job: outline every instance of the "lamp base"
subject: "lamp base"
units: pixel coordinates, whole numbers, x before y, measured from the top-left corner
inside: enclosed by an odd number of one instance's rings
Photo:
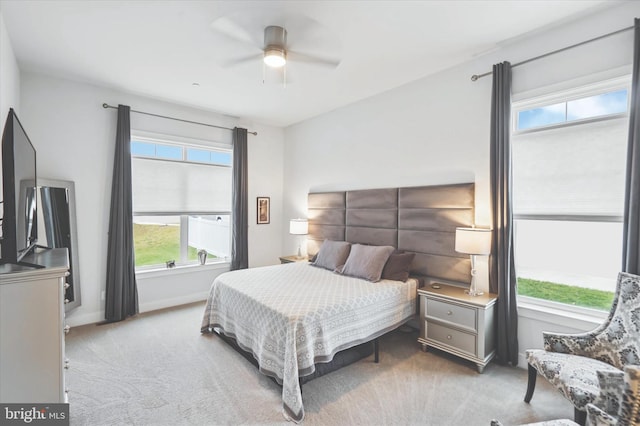
[[[480,296],[484,294],[484,292],[477,289],[476,273],[475,266],[475,256],[472,255],[471,258],[472,265],[470,286],[468,290],[465,290],[465,293],[471,296]]]

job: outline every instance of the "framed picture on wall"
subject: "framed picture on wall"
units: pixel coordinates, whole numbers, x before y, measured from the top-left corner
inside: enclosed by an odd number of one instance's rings
[[[257,197],[257,224],[270,224],[270,197]]]

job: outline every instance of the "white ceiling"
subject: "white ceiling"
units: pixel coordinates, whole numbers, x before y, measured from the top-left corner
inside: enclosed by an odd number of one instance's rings
[[[20,69],[43,72],[205,109],[277,126],[286,126],[390,89],[468,60],[493,49],[501,42],[534,30],[602,9],[616,3],[604,0],[392,1],[204,1],[34,1],[0,0],[0,7]],[[263,27],[274,24],[286,27],[291,48],[302,52],[341,60],[336,69],[290,61],[287,67],[287,85],[276,82],[278,76],[269,75],[263,85],[263,67],[260,59],[229,67],[230,60],[260,53]],[[232,40],[229,33],[254,40],[253,45]]]

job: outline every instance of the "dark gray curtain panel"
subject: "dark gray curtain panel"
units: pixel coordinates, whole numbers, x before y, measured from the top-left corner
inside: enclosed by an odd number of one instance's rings
[[[634,51],[629,128],[629,135],[627,157],[624,215],[622,271],[638,275],[640,271],[640,144],[640,100],[638,92],[640,81],[640,21],[637,17],[634,21]]]
[[[247,157],[247,130],[235,127],[233,131],[233,178],[232,201],[232,239],[231,270],[245,269],[248,268],[248,197],[247,166],[248,162]]]
[[[118,105],[118,113],[112,187],[108,241],[105,317],[106,322],[120,321],[138,313],[138,298],[135,271],[133,235],[132,191],[130,139],[130,106]]]
[[[490,181],[493,235],[489,269],[490,291],[499,295],[497,306],[497,328],[496,357],[501,363],[516,366],[518,362],[518,351],[517,326],[518,322],[516,296],[517,290],[517,283],[515,271],[512,205],[512,180],[510,134],[511,112],[511,65],[508,61],[493,66],[493,81],[490,144]]]

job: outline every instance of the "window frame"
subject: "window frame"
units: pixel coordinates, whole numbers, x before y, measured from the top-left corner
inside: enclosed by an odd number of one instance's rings
[[[631,102],[631,75],[606,80],[571,88],[567,88],[543,95],[512,101],[512,108],[511,127],[513,136],[530,133],[543,131],[619,118],[624,118],[628,116]],[[519,113],[525,111],[561,103],[565,103],[565,115],[568,102],[604,94],[618,91],[627,89],[627,108],[625,113],[614,113],[595,117],[573,120],[525,129],[518,130],[518,121]]]
[[[551,92],[536,96],[526,97],[527,93],[520,94],[523,98],[511,101],[511,137],[537,132],[550,131],[555,129],[629,117],[630,112],[631,98],[631,75],[627,74],[623,76],[571,87],[566,86],[562,89],[550,88]],[[549,125],[520,130],[518,128],[519,112],[565,102],[565,109],[568,102],[602,94],[619,91],[627,89],[627,110],[623,113],[616,113],[582,119],[566,121]],[[595,309],[517,294],[516,298],[518,306],[523,308],[528,312],[539,312],[543,317],[547,313],[565,315],[569,317],[598,323],[605,318],[608,312]],[[518,226],[514,223],[519,220],[568,221],[593,222],[597,223],[608,222],[623,223],[623,215],[587,215],[547,214],[513,214],[514,226]],[[533,314],[532,318],[538,318],[540,314]]]
[[[130,154],[132,158],[140,158],[155,161],[162,161],[179,162],[189,164],[228,168],[233,169],[233,149],[231,144],[185,137],[161,134],[145,131],[131,129],[131,142],[137,141],[174,146],[178,145],[182,147],[182,160],[160,157]],[[188,216],[213,216],[228,215],[232,221],[232,211],[196,211],[184,212],[168,211],[138,212],[134,210],[132,216],[178,216],[180,221],[180,260],[176,259],[176,266],[168,269],[164,264],[134,266],[136,274],[141,273],[146,274],[151,272],[166,273],[187,268],[217,265],[231,265],[231,253],[223,258],[208,258],[205,265],[200,265],[197,260],[193,261],[185,260],[188,256]],[[230,165],[186,160],[188,147],[209,150],[216,150],[229,153],[231,157]],[[229,231],[229,247],[231,247],[232,235]]]

